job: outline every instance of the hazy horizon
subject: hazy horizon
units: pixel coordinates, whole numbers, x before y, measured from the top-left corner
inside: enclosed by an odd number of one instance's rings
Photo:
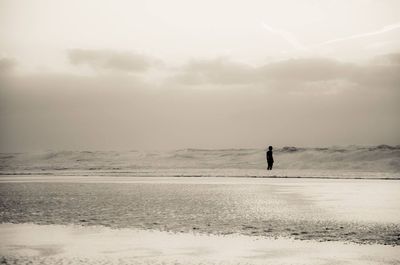
[[[100,1],[0,0],[0,152],[47,150],[166,150],[190,148],[211,149],[236,148],[264,148],[268,145],[306,147],[361,145],[400,145],[400,15],[400,2],[392,0],[381,1],[361,0],[339,1],[315,0],[293,1],[190,1]]]
[[[7,154],[19,153],[21,154],[25,153],[30,154],[38,153],[36,154],[44,153],[42,154],[54,152],[58,153],[67,152],[86,153],[84,152],[94,153],[98,152],[111,153],[117,152],[121,153],[134,152],[153,153],[164,154],[169,152],[190,151],[230,151],[251,150],[268,151],[268,144],[264,146],[250,147],[232,147],[220,148],[194,147],[170,148],[166,148],[132,149],[126,148],[112,149],[102,148],[104,149],[86,148],[54,149],[50,148],[46,149],[35,149],[27,150],[29,149],[13,150],[1,150],[0,153]],[[285,150],[286,148],[290,149],[296,147],[297,151],[312,150],[320,150],[329,149],[327,150],[333,152],[336,150],[344,150],[349,151],[353,147],[355,151],[358,148],[367,150],[371,148],[380,148],[388,150],[394,150],[399,148],[400,144],[392,145],[385,144],[371,145],[367,145],[358,144],[354,145],[335,145],[305,146],[283,145],[277,145],[273,146],[273,152],[293,152],[295,151]],[[263,156],[264,158],[265,152]]]

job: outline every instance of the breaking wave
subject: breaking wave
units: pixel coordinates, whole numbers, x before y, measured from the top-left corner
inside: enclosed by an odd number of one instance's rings
[[[167,172],[177,175],[187,171],[189,175],[199,172],[217,175],[225,174],[227,172],[237,172],[234,174],[242,174],[248,172],[264,171],[266,166],[265,157],[265,150],[259,149],[221,149],[217,150],[199,149],[185,149],[181,150],[157,152],[127,151],[49,151],[26,153],[0,153],[0,171],[1,175],[10,174],[82,174],[83,171],[87,174],[128,174],[137,175],[141,173],[151,172],[155,175]],[[377,146],[357,146],[317,148],[282,147],[274,150],[275,163],[274,168],[278,170],[314,170],[336,172],[350,171],[355,172],[385,172],[400,173],[400,146],[379,145]]]

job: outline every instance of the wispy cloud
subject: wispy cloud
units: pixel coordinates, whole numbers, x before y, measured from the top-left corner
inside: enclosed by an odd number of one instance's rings
[[[298,40],[294,34],[286,30],[275,28],[269,25],[262,21],[262,27],[269,32],[277,35],[286,41],[290,46],[296,50],[308,52],[312,51],[315,48],[345,41],[373,36],[378,35],[395,30],[400,29],[400,22],[393,24],[387,25],[380,29],[364,33],[356,34],[347,37],[337,38],[326,41],[312,45],[305,45]]]
[[[394,24],[388,25],[379,30],[372,31],[370,32],[352,35],[347,37],[339,38],[334,39],[323,42],[313,46],[315,47],[322,46],[344,41],[361,38],[377,35],[385,33],[400,28],[400,22]]]
[[[285,30],[274,28],[264,22],[262,24],[263,28],[267,30],[267,31],[280,36],[282,38],[294,48],[294,49],[299,50],[305,51],[309,50],[294,36],[294,34]]]

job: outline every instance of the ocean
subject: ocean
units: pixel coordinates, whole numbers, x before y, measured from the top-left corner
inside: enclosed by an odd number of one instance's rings
[[[275,163],[272,171],[266,171],[265,150],[261,149],[187,149],[168,151],[47,151],[19,153],[0,153],[0,175],[43,175],[66,176],[113,176],[192,177],[301,177],[328,178],[361,178],[400,179],[400,146],[378,145],[380,146],[357,146],[335,147],[307,148],[290,147],[276,148],[274,152]]]

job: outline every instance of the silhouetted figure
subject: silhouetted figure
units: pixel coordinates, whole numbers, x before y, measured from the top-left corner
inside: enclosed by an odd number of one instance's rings
[[[267,170],[272,170],[273,164],[274,162],[273,157],[272,146],[269,146],[269,152],[268,150],[266,154],[266,158],[268,165]]]

